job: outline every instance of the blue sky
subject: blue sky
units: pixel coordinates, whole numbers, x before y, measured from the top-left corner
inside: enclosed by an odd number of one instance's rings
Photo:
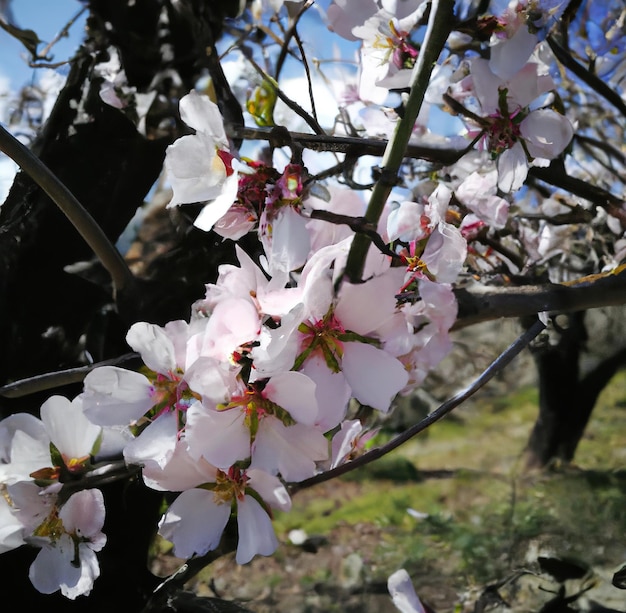
[[[44,43],[40,49],[53,39],[76,14],[81,9],[82,5],[78,0],[12,0],[11,9],[17,26],[23,29],[33,29]],[[0,29],[0,75],[9,79],[13,91],[30,82],[36,77],[37,70],[28,67],[28,55],[21,43]],[[82,39],[83,30],[86,14],[85,12],[80,20],[72,26],[69,38],[62,38],[51,51],[54,63],[71,57]]]

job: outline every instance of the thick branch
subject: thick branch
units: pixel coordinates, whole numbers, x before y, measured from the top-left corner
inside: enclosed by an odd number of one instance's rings
[[[482,322],[505,317],[521,317],[544,311],[555,312],[572,312],[607,306],[615,306],[626,304],[626,270],[622,266],[611,273],[587,276],[570,283],[520,286],[516,287],[488,287],[480,285],[468,288],[456,288],[455,293],[459,307],[458,319],[452,329],[458,329]]]

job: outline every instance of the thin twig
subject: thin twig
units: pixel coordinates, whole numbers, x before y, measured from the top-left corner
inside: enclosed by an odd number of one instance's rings
[[[626,104],[622,99],[619,93],[614,90],[600,78],[592,73],[574,59],[568,51],[561,46],[553,36],[548,36],[546,40],[557,59],[568,69],[617,109],[622,115],[626,117]]]
[[[391,452],[451,412],[480,389],[497,374],[504,369],[537,335],[545,329],[545,325],[539,319],[521,335],[490,364],[472,384],[445,402],[426,417],[383,446],[372,450],[349,462],[300,482],[289,485],[289,490],[292,495],[301,490],[342,475],[370,463]]]
[[[70,29],[74,24],[87,9],[87,6],[83,6],[66,24],[62,29],[42,51],[42,52],[38,54],[38,58],[47,59],[49,53],[54,45],[62,38],[68,37]],[[35,67],[39,67],[42,65],[35,63],[29,63],[30,66]]]
[[[303,66],[305,71],[308,87],[308,91],[309,99],[311,106],[311,111],[313,116],[316,121],[319,121],[316,109],[313,87],[310,69],[309,65],[300,37],[296,31],[294,35],[296,42],[302,56]]]
[[[297,26],[301,18],[304,14],[314,3],[310,0],[305,1],[298,12],[292,20],[287,31],[285,33],[284,40],[281,46],[280,52],[276,62],[275,78],[277,82],[281,72],[289,50],[289,41],[297,32]],[[302,55],[302,59],[306,59],[301,47],[299,48]]]

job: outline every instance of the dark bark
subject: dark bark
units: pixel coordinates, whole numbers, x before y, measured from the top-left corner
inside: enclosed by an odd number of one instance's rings
[[[185,129],[178,115],[178,98],[192,88],[199,77],[216,68],[206,65],[207,47],[219,34],[224,13],[213,9],[222,3],[184,2],[189,12],[177,12],[172,3],[161,0],[92,0],[87,39],[73,63],[67,83],[57,100],[51,117],[30,149],[57,175],[101,226],[112,242],[116,241],[160,175],[166,146]],[[125,336],[129,326],[138,319],[162,324],[171,319],[188,318],[191,303],[204,295],[205,283],[215,279],[218,264],[231,260],[232,245],[193,228],[186,213],[165,214],[162,225],[171,247],[166,255],[152,260],[138,286],[114,297],[110,279],[78,232],[31,178],[20,172],[0,213],[0,384],[43,373],[85,365],[87,352],[97,361],[128,353]],[[103,485],[107,514],[104,530],[108,542],[98,556],[102,573],[89,597],[70,601],[59,594],[40,595],[28,580],[28,568],[38,551],[26,546],[0,556],[0,575],[19,599],[19,609],[92,612],[141,611],[160,580],[147,570],[150,546],[161,510],[162,496],[133,478]],[[127,114],[103,103],[99,96],[100,83],[92,71],[96,63],[106,58],[109,45],[118,45],[131,87],[156,89],[161,98],[147,119],[148,138],[138,132]],[[41,403],[53,393],[73,397],[82,390],[79,383],[18,398],[0,398],[0,418],[21,410],[38,414]],[[164,76],[160,48],[165,36],[177,51],[170,68],[180,71],[179,91]],[[166,33],[158,18],[163,9],[176,16]],[[82,261],[92,262],[81,274],[67,272],[66,267]],[[236,120],[233,101],[223,89],[218,93]],[[78,104],[88,113],[88,122],[76,121]]]
[[[580,371],[580,360],[588,340],[585,325],[586,310],[557,316],[557,343],[535,347],[532,351],[538,373],[539,395],[539,413],[528,441],[526,452],[526,463],[529,468],[544,467],[556,462],[570,463],[574,458],[575,453],[592,413],[599,395],[609,382],[618,369],[626,365],[626,350],[621,349],[602,361],[583,377]]]

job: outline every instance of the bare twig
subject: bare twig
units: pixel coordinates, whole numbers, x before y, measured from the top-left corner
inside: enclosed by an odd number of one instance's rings
[[[61,38],[66,38],[69,34],[69,30],[80,17],[87,9],[87,6],[83,6],[66,24],[62,29],[48,44],[38,55],[36,59],[47,59],[48,55],[52,48]],[[29,66],[34,67],[46,67],[49,65],[43,65],[36,62],[29,62]],[[60,62],[54,66],[62,65],[68,62]]]
[[[574,59],[568,51],[559,44],[553,36],[548,36],[546,40],[558,60],[568,69],[617,109],[620,113],[626,117],[626,105],[619,94],[609,86],[600,78],[592,73]]]

